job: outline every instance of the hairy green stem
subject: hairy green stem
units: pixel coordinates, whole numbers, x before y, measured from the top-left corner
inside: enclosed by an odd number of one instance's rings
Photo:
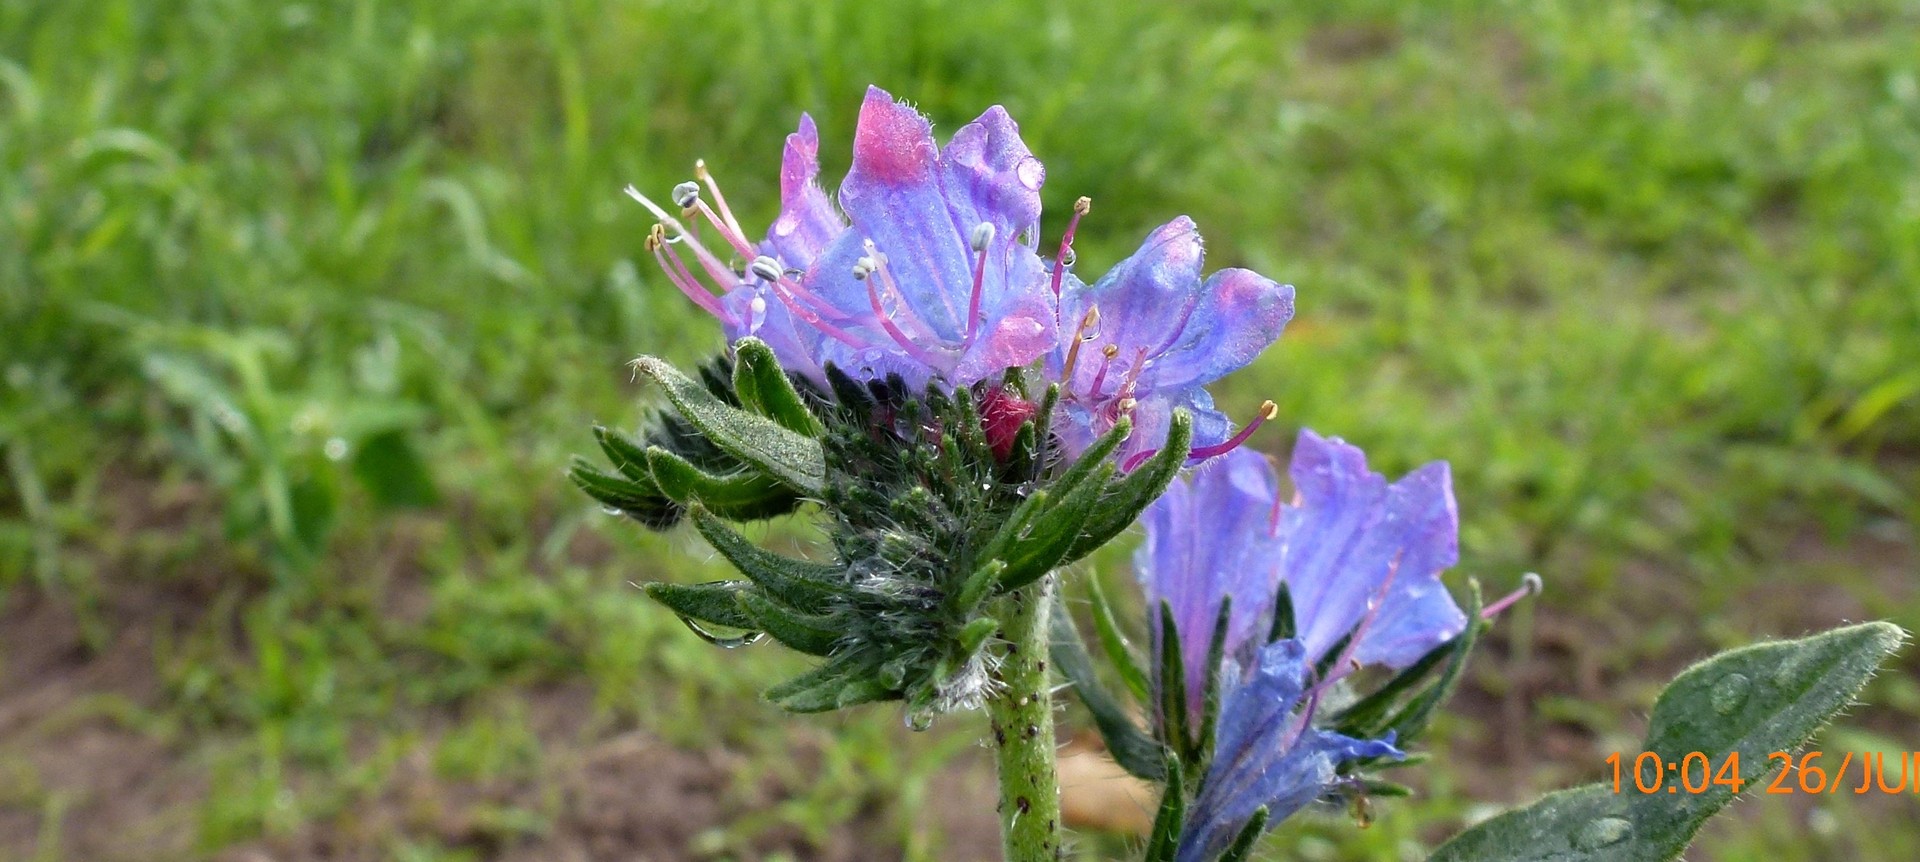
[[[987,704],[997,757],[1004,858],[1010,862],[1053,862],[1061,858],[1060,811],[1051,689],[1048,679],[1048,617],[1054,597],[1052,574],[999,600],[997,610],[1004,640],[997,676],[998,692]]]

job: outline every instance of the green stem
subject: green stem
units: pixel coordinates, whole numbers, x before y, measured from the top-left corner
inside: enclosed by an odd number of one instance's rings
[[[987,704],[997,756],[1004,858],[1009,862],[1054,862],[1061,858],[1060,812],[1051,690],[1048,680],[1048,615],[1053,598],[1051,574],[1031,586],[1011,593],[998,601],[997,615],[1005,642],[997,675],[999,691]]]

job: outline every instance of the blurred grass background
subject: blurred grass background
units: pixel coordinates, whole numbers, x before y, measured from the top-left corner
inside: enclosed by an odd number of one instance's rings
[[[603,0],[279,3],[236,0],[12,0],[0,9],[0,856],[24,859],[969,858],[993,846],[990,793],[963,717],[916,736],[887,708],[788,722],[754,699],[791,661],[769,650],[712,651],[626,583],[720,576],[697,538],[650,534],[603,515],[561,477],[567,454],[592,450],[589,422],[634,423],[641,410],[624,361],[644,350],[689,362],[719,347],[718,332],[656,275],[639,247],[649,220],[618,193],[626,182],[663,192],[704,156],[749,224],[765,224],[777,202],[777,153],[802,109],[821,122],[826,178],[843,173],[861,90],[870,81],[916,101],[946,131],[1003,102],[1047,167],[1050,212],[1090,194],[1080,267],[1097,274],[1173,214],[1192,214],[1209,238],[1210,266],[1247,265],[1299,286],[1299,317],[1280,344],[1217,395],[1239,415],[1274,397],[1283,420],[1255,444],[1280,453],[1299,424],[1360,443],[1391,474],[1436,457],[1452,462],[1464,521],[1461,573],[1502,591],[1529,569],[1545,574],[1550,591],[1480,657],[1413,802],[1385,801],[1368,831],[1336,819],[1291,826],[1271,847],[1313,859],[1410,858],[1492,804],[1601,774],[1606,753],[1633,744],[1660,680],[1707,650],[1872,616],[1920,628],[1920,554],[1920,8],[1908,1],[1386,2],[1122,4],[622,2]],[[1752,799],[1709,834],[1696,859],[1920,859],[1919,798]],[[1910,657],[1821,743],[1833,750],[1920,749],[1920,664]],[[1123,547],[1079,574],[1126,584]],[[1125,840],[1086,835],[1090,858]]]

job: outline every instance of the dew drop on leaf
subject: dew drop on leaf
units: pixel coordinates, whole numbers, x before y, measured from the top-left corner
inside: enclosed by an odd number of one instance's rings
[[[1709,693],[1709,700],[1714,711],[1722,715],[1730,715],[1744,705],[1751,689],[1751,681],[1745,674],[1733,673],[1716,682]]]
[[[923,732],[929,730],[933,723],[933,716],[930,711],[920,710],[906,712],[903,723],[907,729],[916,732]]]
[[[747,646],[758,642],[765,636],[760,632],[747,632],[738,636],[728,637],[717,635],[703,627],[693,619],[685,616],[678,616],[682,623],[699,637],[716,646],[728,649],[732,649]]]
[[[1573,840],[1576,847],[1583,850],[1595,850],[1616,844],[1626,839],[1632,833],[1632,824],[1624,818],[1608,816],[1592,821],[1580,828]]]

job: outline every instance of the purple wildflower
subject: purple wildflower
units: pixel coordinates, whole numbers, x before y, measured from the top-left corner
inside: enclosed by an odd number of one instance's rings
[[[1360,740],[1312,727],[1312,694],[1306,691],[1308,672],[1307,650],[1298,638],[1273,642],[1260,649],[1245,680],[1230,685],[1224,692],[1214,758],[1197,797],[1192,802],[1176,853],[1176,862],[1201,862],[1219,857],[1262,805],[1268,809],[1268,824],[1276,824],[1321,797],[1336,780],[1340,763],[1360,758],[1405,756],[1389,740]]]
[[[1118,457],[1130,467],[1164,439],[1174,409],[1184,407],[1194,414],[1194,458],[1210,457],[1237,446],[1273,409],[1267,405],[1240,436],[1229,439],[1231,422],[1215,408],[1204,386],[1247,364],[1279,337],[1293,314],[1294,289],[1242,268],[1223,269],[1202,280],[1203,247],[1195,224],[1183,215],[1151,233],[1140,249],[1090,286],[1070,276],[1059,289],[1061,333],[1071,332],[1048,358],[1049,376],[1063,382],[1062,421],[1057,426],[1070,452],[1083,449],[1124,415],[1131,415],[1135,430]]]
[[[1273,469],[1263,455],[1237,450],[1195,469],[1191,480],[1178,481],[1145,513],[1146,539],[1134,562],[1150,603],[1170,605],[1183,661],[1190,726],[1197,726],[1208,680],[1218,675],[1222,698],[1214,758],[1182,839],[1180,859],[1201,858],[1225,845],[1258,807],[1267,804],[1274,823],[1327,791],[1340,761],[1396,753],[1388,742],[1363,742],[1311,729],[1315,708],[1326,687],[1363,663],[1402,668],[1463,630],[1467,622],[1439,578],[1457,559],[1457,516],[1445,462],[1432,463],[1391,484],[1367,468],[1364,452],[1304,429],[1296,442],[1290,473],[1295,495],[1283,503]],[[1269,644],[1278,585],[1288,587],[1298,637]],[[1220,668],[1206,667],[1219,608],[1232,597]],[[1307,667],[1319,666],[1345,637],[1324,678],[1303,681]]]
[[[630,189],[665,225],[649,241],[671,279],[684,293],[723,322],[730,340],[752,335],[767,341],[785,367],[821,381],[827,362],[863,378],[899,374],[912,386],[939,379],[953,386],[966,386],[1042,357],[1057,341],[1055,305],[1045,265],[1035,252],[1044,168],[1025,146],[1011,117],[997,105],[957,131],[944,149],[936,145],[928,119],[878,88],[869,88],[856,129],[852,167],[839,189],[839,211],[818,186],[817,135],[809,118],[788,139],[782,171],[782,210],[767,238],[756,247],[749,244],[712,182],[708,184],[719,210],[707,206],[691,182],[676,188],[674,201],[696,225],[709,224],[738,258],[748,261],[739,273],[702,245],[700,238],[661,207]],[[688,247],[705,281],[678,257],[677,245]]]

